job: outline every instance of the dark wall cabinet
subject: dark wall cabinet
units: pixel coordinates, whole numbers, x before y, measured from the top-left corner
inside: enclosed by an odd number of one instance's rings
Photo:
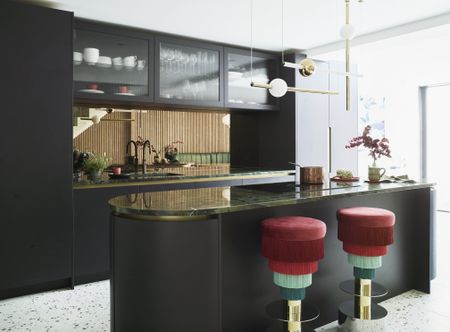
[[[253,70],[250,69],[250,50],[225,47],[218,44],[177,37],[82,20],[77,20],[75,26],[73,63],[75,103],[79,104],[126,105],[153,105],[191,107],[204,107],[246,110],[278,110],[278,101],[270,95],[266,89],[252,88],[250,84],[252,74],[255,81],[266,83],[278,76],[280,61],[276,55],[263,52],[253,52]]]
[[[82,21],[78,21],[75,26],[74,37],[73,69],[74,81],[74,93],[77,101],[89,100],[98,102],[105,101],[112,103],[117,102],[140,103],[153,103],[154,66],[153,55],[154,40],[152,35],[122,28]]]
[[[155,98],[156,102],[166,104],[181,104],[218,107],[223,107],[223,48],[220,46],[194,41],[167,37],[156,37],[156,65],[157,71],[155,77]]]
[[[267,89],[251,87],[251,81],[259,83],[268,83],[273,79],[279,77],[279,71],[280,59],[275,55],[267,53],[257,52],[253,52],[253,58],[251,58],[249,49],[225,48],[225,67],[224,74],[225,80],[224,84],[225,88],[225,106],[229,108],[251,109],[272,110],[278,109],[279,104],[279,100],[270,95]]]
[[[0,58],[2,65],[0,84],[0,95],[2,102],[2,119],[0,123],[0,170],[3,175],[0,190],[0,202],[2,213],[0,220],[0,299],[60,287],[71,286],[72,271],[73,222],[72,191],[72,123],[71,119],[72,105],[72,13],[6,1],[0,1],[0,39],[2,43]]]

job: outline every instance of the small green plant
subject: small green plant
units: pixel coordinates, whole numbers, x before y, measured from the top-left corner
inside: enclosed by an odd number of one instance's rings
[[[90,155],[88,159],[85,161],[84,166],[84,170],[89,173],[94,172],[103,171],[106,167],[107,169],[108,163],[109,161],[107,157],[96,155]]]

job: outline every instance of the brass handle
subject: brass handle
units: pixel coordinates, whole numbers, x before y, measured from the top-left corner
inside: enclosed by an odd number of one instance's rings
[[[328,157],[329,173],[333,172],[332,171],[332,136],[332,129],[330,125],[328,128]]]

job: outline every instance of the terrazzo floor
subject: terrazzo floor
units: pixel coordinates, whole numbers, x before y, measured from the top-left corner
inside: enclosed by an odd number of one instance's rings
[[[104,281],[78,286],[73,290],[60,290],[31,295],[0,301],[0,331],[23,332],[27,331],[38,332],[59,332],[82,331],[102,332],[110,330],[110,314],[109,281]],[[387,332],[411,332],[415,331],[438,332],[450,332],[450,264],[446,256],[450,251],[450,214],[441,213],[438,218],[439,237],[438,242],[438,277],[432,284],[432,291],[431,295],[412,290],[384,302],[383,306],[390,312],[387,318]],[[335,322],[316,330],[319,332],[332,332],[337,331]]]

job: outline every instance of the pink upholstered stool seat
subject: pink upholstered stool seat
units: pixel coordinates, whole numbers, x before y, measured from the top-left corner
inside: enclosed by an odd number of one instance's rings
[[[266,236],[282,240],[301,241],[309,241],[324,238],[326,231],[326,225],[320,220],[312,218],[299,216],[281,216],[283,217],[278,217],[266,219],[262,222],[262,236]]]
[[[364,207],[355,207],[353,208],[345,208],[337,211],[338,227],[338,238],[345,243],[350,243],[355,245],[368,246],[386,246],[392,244],[394,241],[394,233],[395,215],[390,211],[378,208]]]
[[[322,221],[313,218],[298,216],[283,216],[267,219],[262,222],[261,235],[262,243],[261,251],[263,256],[271,260],[287,262],[310,262],[319,260],[324,257],[324,238],[326,231],[326,226]]]

